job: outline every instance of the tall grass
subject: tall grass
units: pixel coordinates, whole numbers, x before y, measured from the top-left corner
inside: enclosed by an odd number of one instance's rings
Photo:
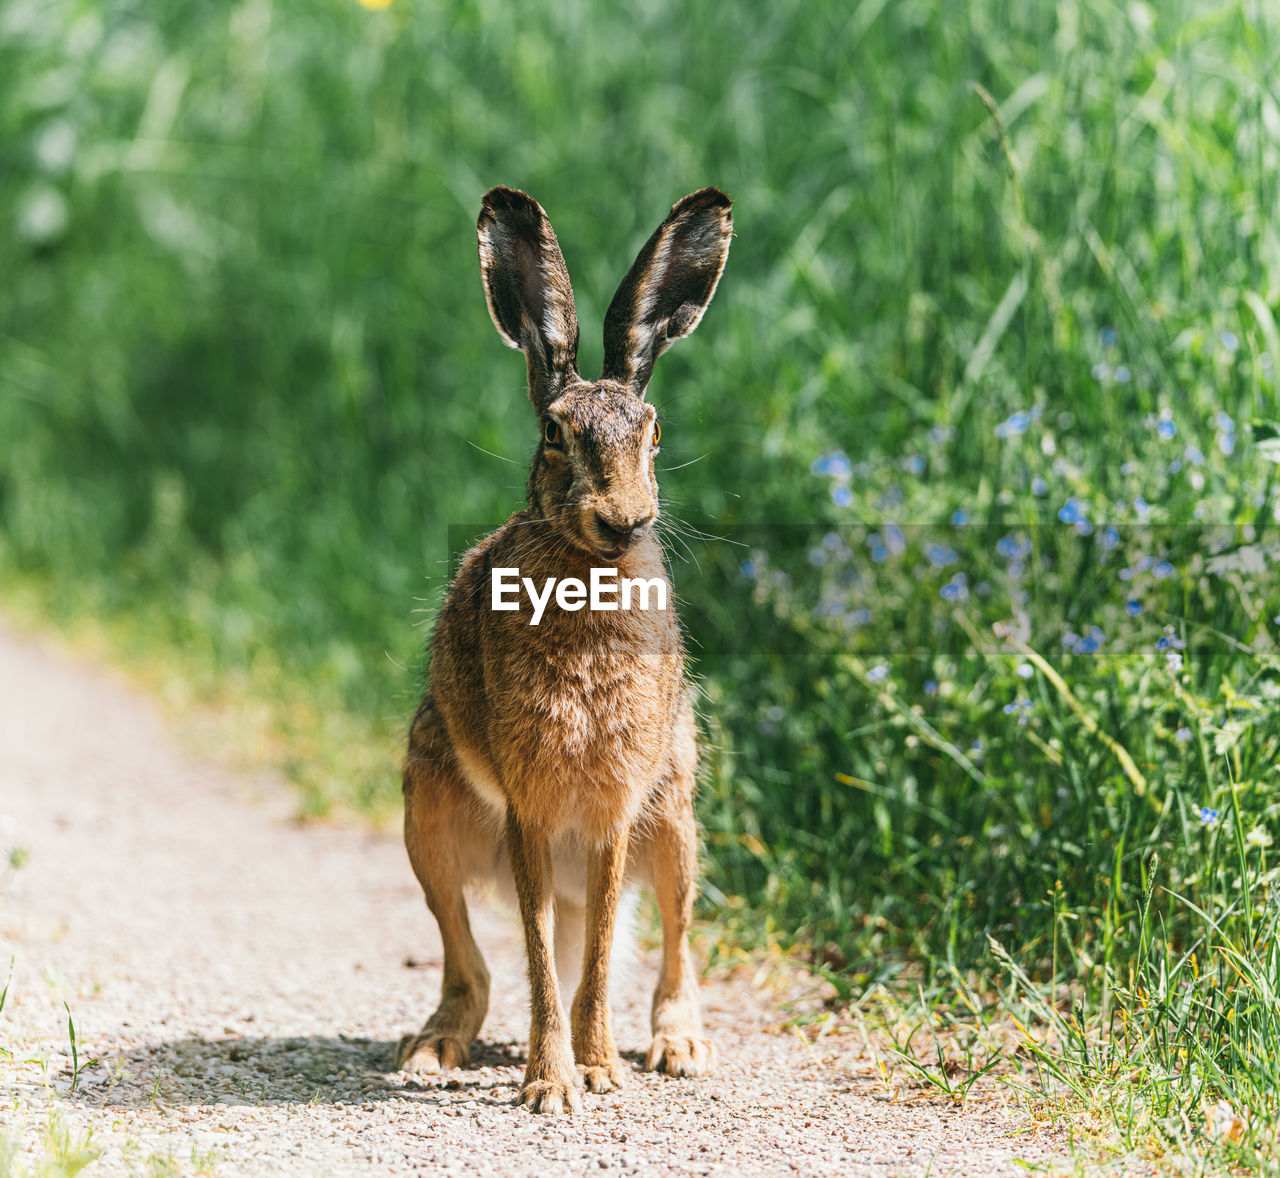
[[[176,660],[201,686],[265,708],[275,752],[316,810],[338,801],[385,812],[396,804],[395,749],[418,690],[419,652],[447,574],[449,526],[498,523],[521,498],[533,427],[518,363],[492,333],[479,286],[472,231],[481,192],[499,181],[534,192],[555,221],[577,289],[585,373],[598,363],[602,310],[637,247],[676,196],[710,182],[735,195],[737,236],[716,301],[698,334],[662,359],[651,390],[664,418],[665,491],[690,534],[671,548],[709,725],[706,913],[741,935],[806,946],[853,994],[901,971],[938,986],[961,974],[1007,985],[1012,961],[1052,1021],[1060,992],[1086,996],[1097,1019],[1061,1023],[1057,1041],[1081,1075],[1097,1041],[1173,1078],[1188,1043],[1209,1047],[1193,1084],[1164,1083],[1185,1123],[1196,1100],[1273,1101],[1267,1054],[1274,801],[1280,743],[1275,465],[1266,457],[1280,355],[1280,98],[1276,15],[1254,2],[881,4],[566,3],[535,12],[497,0],[389,6],[268,0],[169,6],[7,0],[0,21],[0,439],[0,570],[8,593],[62,624],[98,618],[124,657]],[[1176,1008],[1148,997],[1176,975],[1191,997]],[[1175,1105],[1150,1105],[1151,1124],[1171,1125]]]

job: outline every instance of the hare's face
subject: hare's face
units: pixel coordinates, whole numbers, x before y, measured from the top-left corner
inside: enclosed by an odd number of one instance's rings
[[[575,381],[545,409],[540,418],[541,439],[531,478],[531,499],[536,510],[576,546],[604,559],[615,560],[649,531],[658,515],[658,495],[653,463],[657,447],[655,409],[617,381],[603,380],[593,383]]]

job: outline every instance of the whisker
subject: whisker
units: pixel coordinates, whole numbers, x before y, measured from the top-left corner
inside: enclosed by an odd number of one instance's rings
[[[687,539],[676,529],[669,526],[660,518],[656,528],[660,536],[672,538],[680,544],[688,554],[689,558],[701,574],[701,566]]]
[[[708,457],[711,452],[706,452],[685,463],[674,466],[664,466],[659,469],[664,473],[680,470],[692,465]]]
[[[522,465],[520,461],[496,453],[483,448],[469,439],[465,439],[470,446],[482,453],[517,466]]]
[[[745,543],[734,540],[727,536],[706,532],[685,520],[673,515],[664,514],[659,516],[659,523],[664,525],[673,530],[679,530],[681,534],[689,538],[699,540],[709,544],[713,542],[729,544],[740,547],[749,547]]]

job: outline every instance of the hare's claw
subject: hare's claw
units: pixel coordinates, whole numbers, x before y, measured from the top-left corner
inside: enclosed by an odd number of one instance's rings
[[[654,1037],[646,1062],[646,1070],[660,1072],[673,1077],[694,1077],[707,1075],[714,1071],[716,1060],[714,1044],[706,1037],[659,1033]]]
[[[615,1090],[623,1086],[623,1066],[620,1059],[616,1056],[604,1064],[580,1065],[579,1070],[586,1090],[599,1094]]]
[[[528,1108],[533,1112],[550,1114],[575,1113],[582,1111],[582,1098],[575,1084],[553,1080],[534,1080],[523,1084],[516,1103]]]
[[[403,1036],[397,1047],[395,1058],[396,1069],[418,1074],[437,1074],[444,1070],[465,1066],[470,1056],[469,1044],[458,1037],[431,1031]]]

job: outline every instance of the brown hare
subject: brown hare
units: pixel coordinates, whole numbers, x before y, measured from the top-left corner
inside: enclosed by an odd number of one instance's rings
[[[412,722],[404,771],[405,839],[411,863],[440,929],[444,952],[442,1000],[419,1034],[404,1037],[397,1052],[398,1067],[428,1073],[464,1064],[487,1012],[490,976],[470,930],[464,889],[506,875],[514,885],[525,934],[531,1002],[530,1047],[519,1102],[538,1112],[579,1111],[581,1085],[598,1094],[621,1084],[624,1072],[611,1033],[607,982],[616,916],[626,880],[648,878],[656,892],[663,928],[663,961],[653,1000],[648,1068],[677,1076],[705,1075],[714,1065],[686,940],[694,895],[697,853],[693,798],[697,747],[681,637],[654,527],[659,505],[654,465],[661,430],[644,394],[657,356],[696,327],[716,289],[731,238],[731,200],[710,187],[683,198],[645,244],[607,309],[603,375],[589,382],[575,369],[579,332],[570,280],[555,234],[541,206],[522,192],[499,186],[485,195],[477,227],[480,263],[490,316],[507,344],[524,352],[540,437],[528,481],[527,506],[465,554],[442,607],[431,645],[429,688]],[[593,567],[655,590],[646,608],[623,608],[616,590],[590,610],[564,586],[591,582]],[[573,916],[585,917],[580,983],[566,1020],[553,954]],[[501,576],[516,589],[500,599],[496,585]]]

